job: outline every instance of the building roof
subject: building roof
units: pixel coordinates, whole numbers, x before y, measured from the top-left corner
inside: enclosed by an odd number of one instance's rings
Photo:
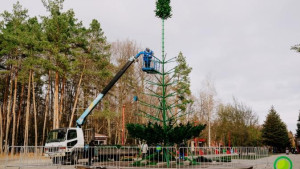
[[[95,133],[95,137],[102,138],[107,138],[109,137],[103,134]]]

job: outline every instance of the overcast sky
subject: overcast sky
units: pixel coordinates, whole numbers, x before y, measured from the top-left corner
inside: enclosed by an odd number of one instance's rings
[[[297,119],[300,108],[300,54],[290,50],[291,46],[300,43],[300,23],[299,19],[300,13],[300,0],[173,0],[171,4],[173,9],[173,17],[165,22],[165,42],[167,57],[175,57],[181,50],[187,58],[187,62],[193,69],[191,76],[191,82],[193,94],[198,95],[202,82],[209,75],[213,78],[217,93],[217,97],[224,103],[230,103],[234,97],[250,107],[257,113],[262,124],[272,104],[290,130],[295,133]],[[155,17],[155,0],[66,0],[63,8],[68,9],[73,8],[77,17],[87,26],[94,18],[100,21],[102,27],[109,41],[123,40],[127,39],[134,40],[142,47],[150,47],[158,56],[161,52],[161,20]],[[47,14],[40,0],[20,0],[21,4],[28,9],[31,16]],[[0,0],[0,14],[5,10],[11,11],[15,0]]]

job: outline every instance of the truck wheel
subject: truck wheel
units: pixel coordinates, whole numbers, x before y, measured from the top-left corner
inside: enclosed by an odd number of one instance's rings
[[[77,153],[73,153],[71,157],[71,164],[76,165],[78,162],[78,154]]]

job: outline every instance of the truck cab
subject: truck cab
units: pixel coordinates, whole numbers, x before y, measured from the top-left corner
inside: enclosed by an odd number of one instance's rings
[[[75,148],[84,147],[84,134],[82,129],[80,128],[58,128],[60,129],[55,129],[49,132],[46,142],[45,147],[45,156],[51,157],[64,156],[65,156],[72,152]]]

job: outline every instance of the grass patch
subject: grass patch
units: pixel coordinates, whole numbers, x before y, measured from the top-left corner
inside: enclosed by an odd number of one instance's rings
[[[195,160],[198,162],[212,162],[212,159],[201,156],[197,157]]]
[[[194,160],[189,164],[192,165],[200,165],[201,163]]]
[[[137,161],[131,164],[131,166],[138,167],[144,166],[157,165],[157,163],[152,161],[153,162],[150,162],[142,163],[142,160],[138,161]]]
[[[203,162],[212,162],[212,160],[208,158],[201,156],[197,157],[192,159],[185,157],[185,160],[188,160],[190,163],[190,165],[199,165]]]
[[[135,161],[131,158],[125,158],[120,161]]]
[[[222,157],[218,157],[216,158],[216,162],[231,162],[231,156],[226,156]]]

